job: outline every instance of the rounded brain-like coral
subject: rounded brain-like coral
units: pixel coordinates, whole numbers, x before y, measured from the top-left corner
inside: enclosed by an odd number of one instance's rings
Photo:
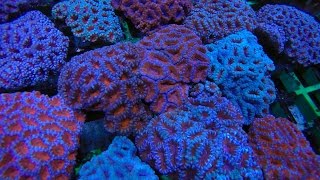
[[[261,179],[262,173],[254,159],[252,149],[248,146],[246,134],[241,128],[242,121],[242,117],[238,110],[226,99],[221,97],[215,98],[203,97],[205,98],[193,100],[188,104],[184,108],[165,113],[151,120],[145,130],[135,138],[135,142],[139,151],[141,159],[147,162],[162,174],[165,174],[176,179],[201,179],[206,178],[210,179],[225,178],[252,178]]]
[[[37,177],[40,179],[69,179],[73,170],[73,166],[75,162],[78,143],[78,137],[81,125],[84,120],[83,115],[73,112],[69,107],[65,105],[64,101],[58,96],[50,98],[37,92],[23,92],[25,93],[0,94],[0,144],[1,148],[0,153],[0,175],[1,179],[33,179]]]
[[[90,51],[78,56],[73,57],[71,61],[65,65],[60,74],[58,88],[59,92],[65,99],[66,103],[75,109],[82,109],[94,111],[105,111],[105,117],[107,130],[112,132],[129,133],[136,128],[141,130],[143,122],[147,119],[148,113],[148,109],[143,105],[141,101],[145,96],[145,86],[139,77],[139,68],[141,59],[145,56],[142,49],[133,44],[127,43],[118,43],[118,44]]]
[[[320,158],[313,151],[309,143],[304,136],[302,132],[298,130],[295,124],[284,118],[276,118],[271,115],[268,115],[263,118],[259,118],[255,119],[249,131],[249,142],[254,151],[257,156],[257,161],[263,169],[265,179],[320,179]]]
[[[209,60],[206,56],[206,49],[203,45],[199,37],[195,35],[192,31],[180,25],[168,25],[157,30],[150,35],[145,37],[139,43],[140,46],[147,50],[145,56],[141,64],[140,69],[141,77],[147,87],[146,101],[150,103],[152,111],[159,113],[179,107],[187,97],[188,88],[187,83],[196,83],[202,81],[204,81],[207,75],[209,64]]]
[[[50,78],[57,75],[60,71],[65,62],[63,61],[66,57],[69,44],[68,38],[55,28],[53,23],[44,15],[38,11],[31,11],[13,22],[2,24],[0,26],[1,35],[0,36],[0,91],[18,90],[27,87],[46,84]]]
[[[133,143],[127,138],[122,136],[116,136],[106,151],[99,155],[93,158],[88,162],[84,164],[79,172],[80,175],[79,180],[109,179],[125,179],[148,180],[157,180],[159,179],[149,165],[143,162],[136,156],[137,150]]]
[[[316,21],[313,17],[293,7],[288,6],[284,5],[264,5],[257,13],[258,21],[263,23],[270,24],[275,24],[281,28],[285,31],[285,36],[288,40],[285,44],[284,53],[293,59],[293,61],[306,66],[320,63],[320,33],[319,31],[320,27],[320,23]]]
[[[204,97],[202,100],[196,99],[181,109],[176,109],[175,111],[167,112],[151,120],[145,130],[135,138],[135,142],[139,151],[141,159],[147,162],[162,174],[165,174],[175,178],[184,179],[204,179],[202,178],[215,179],[220,177],[231,178],[262,178],[262,173],[254,159],[252,149],[248,146],[245,132],[241,129],[242,117],[239,112],[227,99],[219,97],[215,98]]]
[[[274,84],[267,76],[268,72],[274,70],[274,65],[272,61],[264,52],[262,46],[258,44],[257,39],[251,32],[244,30],[228,36],[214,43],[206,45],[208,49],[207,54],[211,62],[210,66],[211,69],[208,75],[208,79],[212,81],[218,85],[223,95],[231,100],[235,105],[239,106],[245,118],[245,124],[250,124],[256,115],[260,117],[268,114],[269,106],[274,100],[276,96]]]
[[[200,0],[195,6],[185,20],[184,23],[185,26],[191,29],[206,43],[211,43],[224,37],[231,34],[244,29],[251,31],[255,29],[257,23],[256,20],[256,15],[254,11],[246,1],[240,0]]]
[[[259,23],[256,28],[254,33],[262,39],[264,39],[264,42],[262,43],[266,43],[267,47],[269,46],[271,47],[279,53],[283,52],[285,47],[285,45],[288,39],[289,38],[285,36],[285,32],[282,28],[275,24],[271,23],[270,24],[266,23]]]
[[[121,40],[123,36],[121,29],[120,22],[118,18],[115,14],[112,6],[110,0],[69,0],[58,3],[53,7],[52,12],[52,16],[56,19],[65,19],[66,24],[70,27],[74,35],[86,41],[94,42],[100,40],[111,43],[115,43]]]
[[[162,25],[168,24],[170,22],[181,22],[189,12],[192,6],[191,0],[132,0],[111,0],[113,7],[118,10],[123,11],[125,16],[130,19],[136,28],[145,33]]]
[[[81,109],[103,111],[116,111],[121,106],[119,110],[124,109],[140,100],[143,96],[145,94],[144,87],[138,77],[138,69],[143,55],[143,51],[133,44],[127,43],[119,43],[114,45],[101,48],[86,52],[80,55],[73,57],[63,68],[60,75],[58,84],[59,92],[65,99],[68,105],[75,109]],[[121,105],[127,105],[127,107],[122,107]]]

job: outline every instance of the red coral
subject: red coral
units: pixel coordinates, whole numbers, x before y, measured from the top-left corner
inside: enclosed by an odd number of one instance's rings
[[[258,163],[262,166],[264,173],[266,179],[277,179],[281,178],[288,179],[320,179],[320,166],[316,155],[312,150],[308,142],[300,130],[298,130],[296,126],[285,118],[276,118],[271,115],[269,115],[263,118],[258,118],[254,120],[252,126],[249,131],[249,141],[256,154],[258,159]]]
[[[191,0],[142,0],[144,1],[138,0],[112,0],[112,6],[116,9],[124,12],[124,15],[130,19],[134,23],[135,27],[145,33],[150,30],[158,27],[161,25],[167,24],[172,21],[173,22],[178,22],[182,21],[190,10],[192,6]]]
[[[140,46],[146,49],[145,57],[140,66],[140,72],[142,76],[142,79],[147,87],[146,101],[151,103],[151,110],[157,113],[159,113],[171,110],[182,105],[187,96],[188,91],[188,87],[186,83],[204,81],[207,75],[209,60],[205,55],[206,50],[201,41],[192,31],[182,26],[176,25],[169,25],[154,32],[149,36],[142,39],[139,43]]]
[[[78,135],[80,131],[80,127],[84,119],[83,115],[73,112],[58,96],[50,98],[37,92],[24,92],[26,93],[0,94],[0,144],[1,148],[0,155],[0,177],[7,179],[14,179],[18,178],[27,179],[37,177],[44,179],[68,179],[72,172],[75,161],[78,144]]]

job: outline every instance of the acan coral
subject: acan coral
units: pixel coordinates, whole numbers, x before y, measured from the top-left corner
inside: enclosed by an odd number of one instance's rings
[[[52,16],[56,19],[65,19],[66,24],[70,27],[74,35],[86,41],[94,42],[98,40],[101,40],[105,42],[114,43],[120,41],[123,37],[119,19],[115,14],[112,6],[111,5],[110,0],[84,0],[86,1],[78,0],[69,0],[58,3],[54,6],[52,10]]]
[[[255,31],[255,34],[265,41],[264,43],[266,43],[276,50],[279,53],[283,52],[285,47],[286,42],[288,41],[288,37],[285,36],[285,32],[282,28],[275,24],[271,23],[270,24],[264,23],[259,23]]]
[[[320,159],[313,151],[309,143],[304,136],[302,132],[298,130],[295,124],[284,118],[276,118],[271,115],[268,115],[264,117],[255,119],[249,131],[249,142],[257,156],[258,163],[262,166],[265,179],[320,179]]]
[[[164,113],[151,120],[145,130],[135,138],[135,142],[140,154],[141,159],[147,162],[162,174],[165,174],[175,179],[201,179],[206,178],[210,179],[225,178],[253,178],[260,179],[262,175],[261,170],[254,160],[252,149],[248,146],[246,134],[241,128],[243,119],[239,112],[227,99],[219,97],[206,97],[201,99],[193,99],[185,107],[177,109],[173,111]]]
[[[269,109],[269,105],[273,102],[276,96],[273,82],[267,77],[267,73],[275,69],[273,62],[264,52],[262,46],[258,45],[257,38],[250,32],[245,30],[229,36],[212,44],[207,45],[208,50],[207,54],[211,62],[211,71],[208,76],[209,79],[218,85],[223,95],[232,101],[235,105],[239,106],[245,118],[245,124],[250,124],[255,116],[263,116],[267,114]]]
[[[127,138],[120,136],[116,136],[113,141],[109,148],[101,154],[93,158],[82,166],[80,172],[80,180],[106,179],[126,179],[157,180],[158,178],[155,173],[148,164],[141,161],[136,155],[137,150],[133,143]]]
[[[168,25],[157,30],[150,35],[145,37],[139,42],[139,46],[143,47],[147,52],[140,68],[140,72],[143,80],[147,87],[146,101],[151,103],[152,112],[161,113],[179,107],[187,97],[188,89],[187,83],[196,83],[205,80],[208,70],[209,60],[206,56],[206,49],[202,44],[201,40],[191,30],[179,25]]]
[[[320,23],[316,21],[313,17],[293,7],[284,5],[265,5],[258,11],[257,15],[259,22],[270,24],[275,24],[281,28],[285,31],[285,36],[288,40],[285,45],[284,49],[284,53],[294,60],[292,62],[301,64],[305,66],[316,64],[320,64],[320,33],[319,31],[320,27]]]
[[[45,4],[45,2],[49,3],[55,0],[1,0],[0,3],[1,4],[0,9],[0,23],[4,23],[9,21],[13,18],[14,18],[22,12],[28,10],[33,9],[35,6]]]
[[[12,22],[3,24],[0,25],[1,36],[0,34],[0,91],[17,90],[27,87],[44,84],[48,81],[50,77],[57,75],[60,71],[65,62],[64,61],[67,53],[69,42],[68,38],[55,28],[53,23],[44,15],[38,11],[32,11]]]
[[[69,179],[73,170],[78,146],[78,136],[80,132],[80,128],[84,120],[84,116],[71,110],[58,95],[51,98],[38,92],[23,92],[25,93],[0,94],[0,144],[1,148],[0,155],[0,177],[6,179],[35,179],[35,177],[43,179]]]
[[[123,12],[126,17],[129,18],[136,28],[145,33],[162,25],[168,24],[169,22],[173,22],[177,23],[182,21],[191,9],[192,5],[191,0],[142,0],[144,1],[138,0],[111,0],[114,8]]]
[[[203,42],[207,43],[211,43],[224,37],[234,33],[245,29],[251,31],[255,29],[257,23],[256,20],[256,15],[253,9],[249,5],[246,1],[240,0],[200,0],[195,6],[185,20],[184,23],[185,26],[191,29],[201,38]]]
[[[119,131],[123,133],[130,132],[135,125],[139,126],[141,122],[141,117],[144,117],[147,113],[141,101],[146,95],[144,83],[140,80],[139,71],[140,62],[144,56],[144,52],[141,48],[129,43],[119,43],[114,45],[93,50],[77,56],[73,57],[71,61],[64,66],[59,77],[58,89],[60,94],[65,98],[67,104],[76,109],[82,109],[94,111],[105,111],[107,125],[106,126],[109,131]]]

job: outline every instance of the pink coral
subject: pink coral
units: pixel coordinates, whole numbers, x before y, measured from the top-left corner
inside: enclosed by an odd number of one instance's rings
[[[190,10],[192,6],[191,0],[142,0],[144,1],[138,0],[112,0],[112,4],[114,8],[118,10],[123,11],[125,16],[131,20],[137,29],[141,30],[144,33],[148,31],[156,28],[162,25],[167,24],[170,22],[178,22],[182,21]]]
[[[205,54],[206,50],[198,36],[195,35],[191,30],[179,25],[168,25],[157,30],[150,35],[142,39],[139,43],[140,46],[146,49],[146,53],[140,67],[140,72],[143,80],[147,87],[146,101],[151,103],[151,108],[154,112],[159,113],[169,110],[171,110],[181,105],[187,96],[188,88],[187,83],[204,81],[207,75],[209,60]]]
[[[316,155],[312,150],[309,143],[304,136],[301,131],[298,130],[295,124],[284,118],[276,118],[271,115],[269,115],[263,118],[256,118],[253,122],[252,126],[249,130],[249,141],[257,156],[258,163],[262,166],[264,173],[265,179],[320,179],[320,166]]]
[[[0,94],[0,144],[1,148],[0,155],[0,175],[2,178],[15,179],[19,178],[26,179],[37,177],[44,179],[68,179],[72,172],[75,161],[78,144],[78,137],[81,125],[84,120],[84,116],[71,110],[58,95],[50,98],[37,92],[23,92],[25,93]]]

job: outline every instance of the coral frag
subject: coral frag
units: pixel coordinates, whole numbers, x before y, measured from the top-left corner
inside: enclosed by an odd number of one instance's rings
[[[249,131],[249,142],[254,151],[257,156],[258,163],[262,166],[264,173],[264,178],[269,179],[320,179],[320,158],[312,150],[309,143],[304,136],[301,131],[298,130],[295,124],[284,118],[276,118],[271,115],[268,115],[264,117],[255,119]]]
[[[111,0],[112,4],[114,8],[123,12],[125,16],[131,20],[135,27],[144,33],[157,28],[161,25],[169,24],[169,22],[176,22],[174,23],[180,22],[183,20],[190,10],[192,6],[191,0],[142,0],[144,1],[138,0]]]
[[[52,16],[56,19],[65,19],[66,24],[70,27],[74,35],[75,36],[80,38],[85,41],[96,42],[94,41],[101,40],[105,42],[114,43],[119,41],[124,37],[121,30],[119,18],[115,15],[114,10],[110,3],[110,0],[69,0],[67,1],[63,1],[55,5],[52,10]]]
[[[0,38],[0,91],[17,90],[27,87],[38,85],[43,85],[48,81],[50,77],[58,74],[65,63],[65,60],[70,40],[54,27],[54,25],[45,15],[38,11],[31,11],[14,21],[9,23],[1,24],[0,29],[1,33]]]
[[[77,150],[79,144],[78,137],[81,125],[84,120],[84,116],[71,110],[58,95],[51,98],[38,92],[21,92],[10,94],[4,93],[0,95],[0,144],[1,148],[0,155],[0,177],[6,179],[17,179],[19,178],[26,179],[38,177],[42,179],[69,179],[73,170],[75,162]]]

